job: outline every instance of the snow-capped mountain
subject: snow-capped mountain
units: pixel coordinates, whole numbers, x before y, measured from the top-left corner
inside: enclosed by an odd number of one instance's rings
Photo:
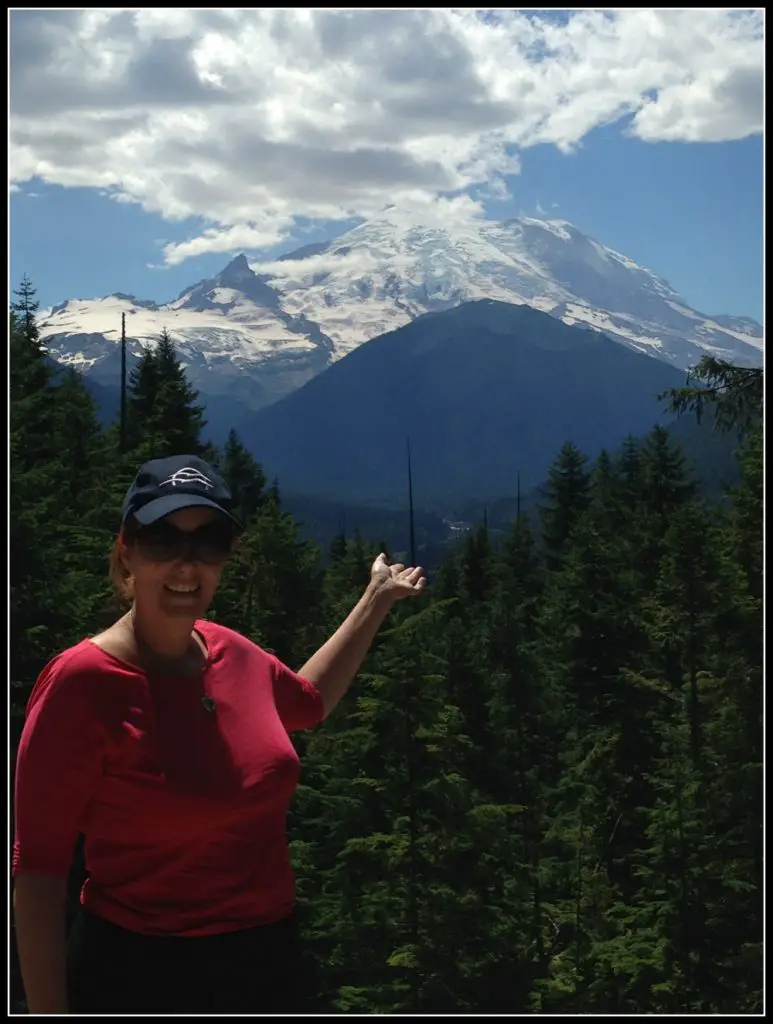
[[[171,302],[161,305],[120,294],[94,300],[71,300],[40,314],[41,332],[52,356],[107,384],[118,381],[122,312],[125,316],[129,353],[135,357],[166,327],[195,386],[206,395],[228,396],[257,409],[291,392],[362,343],[401,326],[422,315],[483,298],[531,306],[572,324],[600,330],[619,342],[684,369],[708,352],[742,365],[761,365],[763,356],[762,327],[752,320],[722,316],[709,317],[690,308],[665,281],[626,257],[592,240],[566,221],[520,218],[504,222],[479,221],[436,227],[407,225],[389,213],[350,231],[329,243],[306,246],[267,266],[238,255],[216,278],[197,283]]]
[[[126,315],[127,348],[130,361],[139,358],[146,346],[155,342],[165,327],[192,382],[205,395],[227,395],[258,409],[304,384],[329,364],[333,346],[316,325],[282,310],[280,296],[251,271],[243,254],[230,262],[216,278],[198,283],[169,303],[160,305],[120,293],[96,300],[70,300],[40,315],[41,336],[51,355],[60,363],[73,366],[102,383],[115,384],[119,379],[122,314]]]
[[[397,328],[419,315],[484,298],[531,306],[573,324],[587,324],[634,348],[687,369],[707,351],[741,364],[758,365],[761,361],[762,329],[747,318],[710,317],[691,309],[665,281],[627,257],[592,240],[566,221],[520,218],[500,223],[483,221],[441,228],[402,227],[387,216],[359,226],[325,246],[308,247],[289,254],[271,267],[252,263],[282,296],[284,309],[313,319],[334,342],[337,355],[343,355],[364,340]]]

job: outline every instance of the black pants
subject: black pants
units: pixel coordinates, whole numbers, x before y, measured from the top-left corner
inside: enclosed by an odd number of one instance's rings
[[[313,992],[310,966],[302,950],[295,916],[273,924],[220,935],[194,938],[147,936],[123,929],[81,908],[72,930],[68,945],[69,1010],[71,1014],[279,1014],[309,1011]]]

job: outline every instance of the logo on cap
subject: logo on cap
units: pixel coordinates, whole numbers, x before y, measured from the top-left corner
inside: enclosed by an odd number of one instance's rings
[[[185,467],[178,470],[169,477],[160,483],[158,487],[162,487],[170,485],[174,487],[178,485],[185,486],[194,486],[198,485],[211,490],[214,486],[212,481],[200,471],[192,467]]]

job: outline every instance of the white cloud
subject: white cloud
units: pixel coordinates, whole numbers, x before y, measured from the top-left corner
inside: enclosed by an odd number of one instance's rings
[[[379,267],[379,260],[375,254],[351,253],[336,251],[334,247],[329,251],[300,259],[284,259],[276,261],[250,262],[251,269],[256,273],[263,274],[275,281],[282,281],[285,287],[292,288],[308,287],[316,278],[333,273],[338,274],[355,273],[360,276],[375,270]]]
[[[11,179],[18,184],[36,176],[49,183],[96,188],[174,221],[198,216],[207,225],[196,238],[163,249],[168,265],[198,254],[273,246],[291,233],[296,219],[340,221],[374,216],[389,203],[431,203],[473,188],[478,196],[507,196],[504,178],[519,171],[519,150],[544,142],[570,153],[594,127],[626,118],[624,130],[647,141],[727,141],[762,131],[763,16],[760,10],[577,10],[557,20],[528,11],[292,9],[243,10],[103,9],[89,11],[17,10],[11,13]],[[476,216],[474,207],[463,204],[445,209],[445,215]]]
[[[292,219],[288,217],[282,218],[278,216],[274,218],[267,218],[265,224],[241,224],[226,228],[208,228],[198,237],[183,243],[168,243],[164,245],[163,250],[166,262],[169,266],[178,264],[191,257],[207,253],[224,253],[266,248],[275,245],[285,237],[292,225]]]

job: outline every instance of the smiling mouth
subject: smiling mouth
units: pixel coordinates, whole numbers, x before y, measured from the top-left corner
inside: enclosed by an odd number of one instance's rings
[[[164,583],[164,589],[168,592],[178,595],[194,595],[201,589],[200,585],[190,586],[181,586],[183,585],[173,586]]]

